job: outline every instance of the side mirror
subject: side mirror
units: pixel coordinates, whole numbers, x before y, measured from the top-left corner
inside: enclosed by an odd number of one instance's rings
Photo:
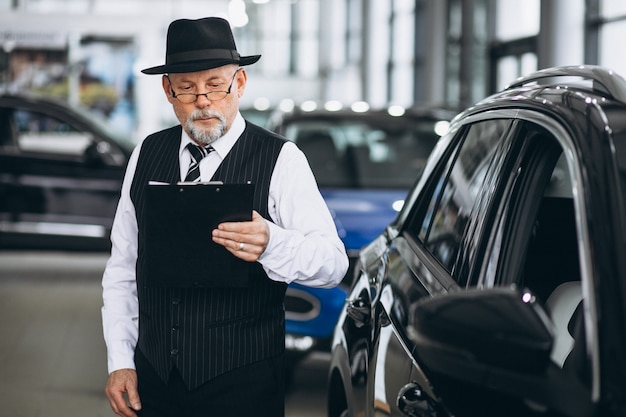
[[[126,161],[123,154],[118,150],[113,147],[110,143],[103,140],[96,140],[91,142],[84,151],[84,159],[87,164],[94,167],[109,166],[123,166]]]
[[[416,306],[415,315],[414,338],[416,345],[413,353],[432,383],[436,393],[457,416],[527,416],[530,410],[556,410],[565,416],[588,416],[593,406],[587,389],[552,363],[550,358],[554,338],[550,319],[531,293],[513,288],[500,288],[464,290],[421,301]]]
[[[93,141],[87,146],[84,151],[84,159],[87,165],[96,167],[104,165],[104,157],[102,150],[102,144],[109,145],[105,142]]]
[[[420,355],[430,357],[429,365],[443,372],[459,373],[460,369],[450,362],[453,357],[475,365],[480,368],[493,366],[510,370],[538,373],[544,371],[550,361],[553,339],[550,320],[545,312],[537,304],[533,295],[528,292],[521,292],[513,288],[496,288],[487,290],[471,289],[426,300],[418,305],[416,312],[417,343],[420,350]]]

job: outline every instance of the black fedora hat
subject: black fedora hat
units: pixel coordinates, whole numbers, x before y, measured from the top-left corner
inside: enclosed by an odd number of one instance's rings
[[[224,18],[210,17],[195,20],[181,19],[173,21],[168,27],[165,65],[156,66],[141,70],[146,74],[184,73],[201,71],[229,64],[237,64],[241,66],[249,65],[258,61],[262,55],[242,56],[237,52],[234,38],[229,24]]]

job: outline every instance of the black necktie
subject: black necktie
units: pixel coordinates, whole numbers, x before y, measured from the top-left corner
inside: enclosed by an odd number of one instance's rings
[[[187,148],[191,155],[191,162],[184,182],[196,182],[200,180],[200,173],[199,164],[202,159],[207,156],[211,152],[215,149],[211,146],[205,148],[205,147],[198,146],[192,143],[188,143]]]

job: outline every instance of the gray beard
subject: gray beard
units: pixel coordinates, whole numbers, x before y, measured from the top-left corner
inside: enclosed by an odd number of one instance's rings
[[[226,119],[222,114],[212,110],[196,110],[190,114],[185,124],[186,129],[192,138],[199,143],[206,145],[211,144],[224,135],[226,131]],[[218,125],[212,129],[204,129],[197,127],[194,123],[195,120],[208,117],[214,117],[219,119]]]

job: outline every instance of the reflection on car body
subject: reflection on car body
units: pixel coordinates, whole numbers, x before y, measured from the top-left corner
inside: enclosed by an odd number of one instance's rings
[[[328,417],[369,415],[422,416],[626,416],[626,348],[622,336],[626,330],[626,265],[624,261],[626,212],[626,80],[602,67],[585,66],[547,69],[531,75],[455,117],[449,132],[439,141],[398,217],[360,253],[356,277],[334,331],[329,378]]]

